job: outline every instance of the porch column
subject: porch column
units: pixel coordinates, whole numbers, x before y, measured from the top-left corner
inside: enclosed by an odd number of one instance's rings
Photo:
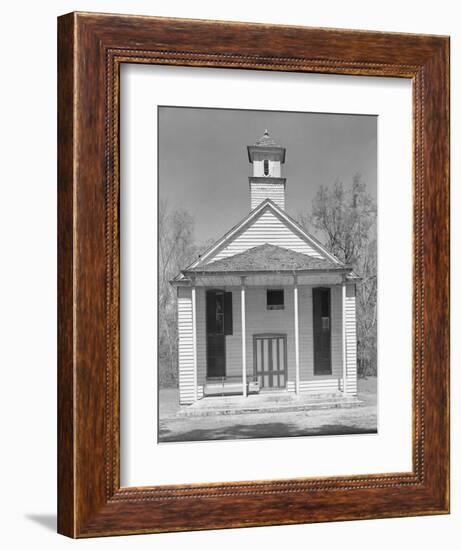
[[[342,352],[343,374],[343,395],[347,397],[347,361],[346,338],[346,285],[344,280],[341,285],[342,297]]]
[[[246,326],[245,287],[245,277],[241,277],[241,320],[242,342],[242,376],[243,396],[247,397],[247,389],[246,366]]]
[[[297,277],[298,276],[294,275],[294,284],[293,288],[294,294],[294,324],[295,346],[295,388],[296,394],[299,394],[300,386],[299,361],[299,330],[298,307],[298,290]]]
[[[197,331],[196,308],[196,291],[195,278],[192,281],[192,332],[193,354],[193,369],[194,391],[194,400],[197,401],[198,399],[198,387],[197,364]]]

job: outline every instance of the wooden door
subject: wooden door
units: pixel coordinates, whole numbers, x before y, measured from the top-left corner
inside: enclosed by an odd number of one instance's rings
[[[314,374],[319,375],[327,375],[332,373],[331,362],[331,293],[330,288],[313,288],[313,324],[314,346]]]
[[[286,335],[282,334],[263,334],[254,336],[254,372],[261,389],[274,389],[286,387],[287,354],[286,345]]]
[[[232,333],[232,293],[219,290],[208,290],[206,293],[206,328],[207,350],[207,378],[226,377],[226,355],[225,336]]]

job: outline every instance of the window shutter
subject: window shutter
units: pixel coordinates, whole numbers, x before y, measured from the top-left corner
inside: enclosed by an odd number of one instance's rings
[[[225,292],[224,295],[224,335],[233,335],[233,313],[232,292]]]
[[[331,292],[329,288],[319,288],[312,289],[313,303],[313,325],[314,347],[314,375],[327,375],[332,374],[331,353]]]

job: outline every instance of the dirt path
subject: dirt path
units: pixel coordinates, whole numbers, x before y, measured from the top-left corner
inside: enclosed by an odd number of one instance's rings
[[[377,433],[376,383],[375,379],[362,382],[359,394],[363,404],[359,407],[347,409],[336,409],[299,412],[267,413],[260,414],[256,413],[237,415],[201,417],[165,417],[167,412],[171,414],[174,410],[172,404],[161,407],[161,419],[159,423],[159,442],[238,439],[298,436]]]
[[[291,412],[255,414],[209,417],[192,417],[166,420],[160,422],[159,440],[163,442],[168,441],[190,441],[253,438],[278,437],[318,435],[334,435],[360,433],[376,433],[377,418],[376,413],[376,408],[368,406],[351,409],[337,409],[325,411]]]

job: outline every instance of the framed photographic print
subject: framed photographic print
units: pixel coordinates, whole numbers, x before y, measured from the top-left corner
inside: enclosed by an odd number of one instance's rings
[[[449,38],[443,37],[72,12],[58,19],[59,114],[58,217],[59,222],[58,531],[68,536],[80,537],[436,514],[449,512]]]

